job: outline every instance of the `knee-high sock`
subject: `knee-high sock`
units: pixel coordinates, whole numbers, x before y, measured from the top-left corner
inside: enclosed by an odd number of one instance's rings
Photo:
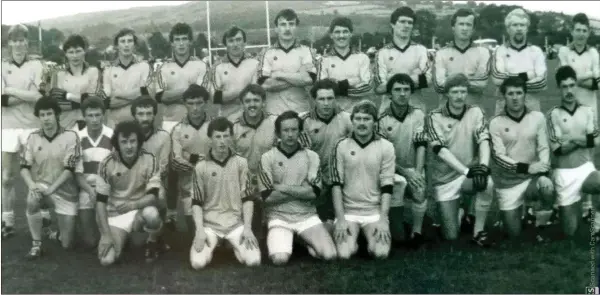
[[[416,202],[412,202],[412,207],[411,205],[412,213],[412,232],[415,233],[421,233],[422,229],[423,220],[426,212],[428,203],[426,199],[424,203],[418,204]]]
[[[42,225],[43,219],[41,214],[39,211],[35,213],[30,215],[27,211],[26,215],[29,227],[30,232],[33,240],[36,241],[41,241],[42,239]]]
[[[484,230],[487,217],[488,213],[490,209],[493,198],[493,193],[491,189],[489,189],[476,195],[475,204],[475,219],[474,230],[473,235],[476,236],[480,232]]]

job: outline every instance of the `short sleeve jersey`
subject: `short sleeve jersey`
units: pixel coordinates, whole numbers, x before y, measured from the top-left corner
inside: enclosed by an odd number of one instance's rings
[[[489,128],[491,139],[492,157],[498,169],[493,169],[493,175],[495,187],[504,188],[511,187],[531,178],[527,171],[520,171],[518,163],[530,164],[537,161],[543,161],[550,164],[550,158],[546,126],[547,126],[543,113],[536,111],[526,110],[521,118],[515,118],[511,116],[504,111],[500,114],[496,116],[490,121]]]
[[[248,168],[246,160],[242,157],[232,153],[222,162],[215,160],[209,152],[208,158],[198,163],[194,170],[192,179],[193,185],[193,197],[192,202],[193,206],[200,206],[203,212],[204,226],[209,228],[223,235],[227,235],[230,232],[243,224],[242,213],[242,205],[244,200],[249,198],[246,189]]]
[[[290,48],[285,49],[277,42],[276,44],[263,50],[259,58],[257,74],[257,81],[260,85],[276,71],[295,73],[303,71],[307,72],[315,78],[317,75],[316,62],[310,48],[295,42]],[[284,90],[275,92],[267,92],[267,111],[274,114],[279,114],[290,109],[300,113],[309,110],[309,96],[305,87],[291,87]]]
[[[69,93],[74,95],[79,98],[83,93],[94,94],[100,91],[101,84],[99,70],[95,67],[91,67],[86,63],[84,63],[82,73],[75,74],[68,65],[58,67],[52,75],[51,86],[50,88],[57,88],[62,89]],[[82,119],[82,115],[81,110],[75,108],[74,110],[62,111],[60,118],[61,124],[67,128],[71,128],[75,125],[76,121]],[[77,102],[81,103],[80,98]],[[65,101],[66,103],[70,103],[70,101]]]
[[[354,136],[347,137],[338,141],[333,152],[331,162],[331,177],[333,184],[341,186],[344,209],[345,214],[366,216],[380,213],[380,208],[382,192],[381,189],[386,186],[390,186],[394,184],[395,167],[395,159],[394,148],[391,142],[376,135],[372,139],[372,140],[364,144],[360,143]]]
[[[112,152],[113,148],[111,141],[111,138],[113,134],[113,130],[107,126],[103,126],[99,137],[95,141],[90,137],[86,126],[77,132],[81,142],[82,155],[80,159],[80,164],[82,168],[85,179],[92,187],[95,187],[99,169],[100,163]],[[79,195],[87,195],[87,191],[81,190]]]
[[[279,147],[274,147],[263,155],[260,162],[259,189],[261,192],[272,191],[276,183],[287,185],[299,186],[307,183],[312,185],[316,185],[320,187],[320,183],[308,183],[309,167],[313,166],[318,167],[319,163],[319,158],[317,154],[309,149],[301,148],[289,154]],[[316,208],[312,200],[304,200],[299,199],[288,201],[284,203],[265,207],[267,220],[281,220],[290,223],[295,223],[303,221],[316,214]]]
[[[120,215],[115,208],[125,204],[136,201],[142,198],[150,191],[156,189],[160,189],[161,185],[158,162],[152,154],[147,152],[142,149],[139,154],[137,159],[131,164],[127,164],[115,150],[101,162],[99,169],[99,177],[96,184],[96,191],[99,198],[103,196],[107,197],[107,207],[108,217],[112,217]]]
[[[412,41],[403,48],[401,48],[393,42],[386,45],[377,52],[375,60],[375,67],[374,80],[376,85],[386,84],[389,79],[395,74],[402,73],[409,75],[418,88],[426,87],[428,85],[419,85],[419,76],[425,74],[428,70],[428,56],[427,49],[424,45],[413,43]]]
[[[448,103],[433,111],[428,115],[426,123],[426,128],[430,141],[432,147],[438,146],[446,148],[462,163],[467,166],[474,164],[478,161],[478,148],[479,144],[486,140],[489,140],[489,133],[483,111],[477,106],[466,105],[461,113],[457,115],[452,114],[448,108]],[[446,163],[438,158],[432,166],[432,181],[434,186],[440,185],[448,183],[462,175]]]
[[[371,93],[372,87],[372,76],[369,57],[365,54],[359,51],[349,51],[347,55],[343,56],[338,53],[335,49],[330,49],[320,60],[317,80],[320,80],[330,78],[339,81],[347,80],[349,84],[348,96],[355,97],[361,97]]]
[[[331,155],[336,144],[339,140],[350,135],[352,131],[352,125],[349,112],[338,110],[329,120],[321,119],[313,108],[313,111],[302,114],[303,121],[303,132],[301,136],[301,141],[303,145],[308,147],[317,153],[321,159],[320,172],[322,176],[323,185],[332,185],[330,169],[330,163]]]
[[[54,136],[50,138],[46,136],[42,130],[38,130],[32,133],[28,138],[26,146],[22,153],[21,162],[21,167],[30,169],[33,181],[37,183],[41,183],[50,186],[55,182],[65,169],[75,172],[82,172],[77,170],[81,155],[81,142],[76,132],[61,127]],[[78,198],[78,187],[74,177],[70,177],[64,184],[62,184],[55,193],[60,196],[71,202],[77,202]]]
[[[41,60],[33,59],[26,57],[21,65],[12,59],[2,59],[2,81],[3,87],[11,87],[23,90],[32,91],[36,91],[45,90],[46,86],[44,84],[45,68]],[[2,106],[2,129],[7,129],[26,128],[31,129],[39,127],[39,120],[34,114],[34,107],[35,103],[31,102],[25,102],[12,106],[6,107]]]
[[[384,111],[379,120],[377,125],[379,134],[388,140],[394,145],[396,158],[396,164],[404,168],[416,168],[416,149],[420,146],[426,147],[428,142],[424,128],[425,120],[425,114],[421,109],[409,106],[404,113],[396,113],[391,106]]]
[[[489,69],[491,57],[489,50],[481,46],[474,46],[471,42],[466,48],[462,49],[455,45],[445,47],[437,52],[436,52],[432,78],[435,89],[438,93],[443,93],[445,83],[448,77],[458,74],[464,74],[469,78],[471,85],[476,87],[469,87],[474,92],[480,93],[484,91],[488,81],[489,75]]]
[[[556,168],[563,169],[569,169],[576,168],[586,163],[594,161],[594,148],[584,148],[580,147],[573,151],[567,154],[556,153],[556,152],[566,140],[575,138],[584,139],[591,134],[594,138],[599,137],[600,133],[594,119],[594,115],[591,107],[578,104],[575,109],[571,111],[562,106],[552,108],[547,116],[548,132],[550,143],[550,148],[555,152],[556,157]]]

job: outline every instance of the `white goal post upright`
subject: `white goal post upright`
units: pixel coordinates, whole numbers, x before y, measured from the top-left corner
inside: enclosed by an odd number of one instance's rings
[[[212,48],[211,39],[210,12],[210,1],[206,1],[206,13],[207,31],[208,47],[209,61],[208,59],[209,66],[212,66],[212,51],[226,50],[226,47],[222,47]],[[267,45],[248,45],[244,47],[249,49],[253,48],[259,48],[270,47],[271,45],[270,23],[269,6],[269,1],[265,1],[266,26],[267,34]]]

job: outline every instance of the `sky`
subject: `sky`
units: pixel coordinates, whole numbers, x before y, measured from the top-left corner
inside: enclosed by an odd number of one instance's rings
[[[71,1],[2,1],[2,12],[1,24],[27,23],[39,20],[71,15],[79,13],[125,9],[133,7],[169,5],[178,5],[189,1],[79,1],[75,2]],[[476,1],[481,2],[501,4],[515,4],[520,5],[529,10],[546,10],[574,14],[580,12],[586,12],[590,18],[594,18],[600,20],[600,1],[537,1]],[[26,13],[17,13],[20,11],[26,11]],[[31,7],[37,8],[33,11]],[[465,1],[456,1],[459,2],[467,2]]]

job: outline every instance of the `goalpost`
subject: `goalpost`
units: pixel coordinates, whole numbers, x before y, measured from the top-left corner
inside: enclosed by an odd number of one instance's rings
[[[226,49],[226,47],[219,47],[213,48],[211,43],[210,8],[210,1],[206,1],[206,16],[207,28],[208,50],[208,60],[209,66],[212,66],[212,52]],[[248,45],[244,47],[249,49],[253,48],[259,48],[270,47],[271,45],[270,23],[269,6],[269,1],[265,1],[266,28],[267,30],[267,44],[261,45]]]

